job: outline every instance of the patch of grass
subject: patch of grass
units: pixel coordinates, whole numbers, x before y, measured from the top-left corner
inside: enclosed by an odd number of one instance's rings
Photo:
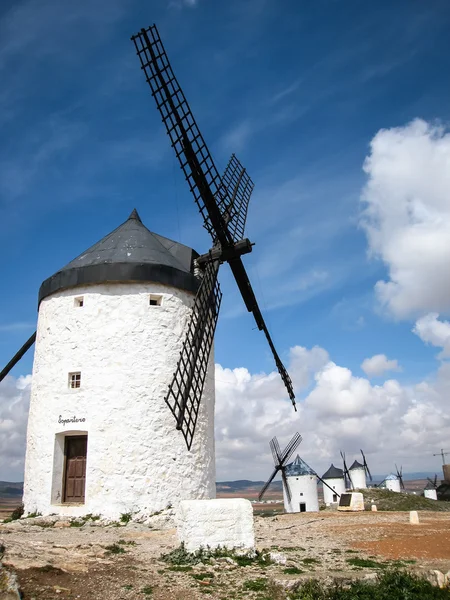
[[[183,543],[181,546],[166,554],[162,554],[160,559],[174,566],[182,566],[200,564],[198,563],[211,564],[211,559],[215,559],[229,557],[239,566],[257,565],[263,568],[271,563],[269,553],[265,551],[261,552],[257,551],[251,554],[237,554],[236,552],[220,547],[214,549],[200,547],[197,551],[192,553],[187,551]]]
[[[254,591],[265,591],[267,588],[267,580],[264,578],[259,578],[252,580],[248,580],[243,583],[243,587],[245,590]]]
[[[383,563],[370,559],[356,557],[354,558],[349,558],[345,561],[350,565],[355,567],[364,568],[382,569],[387,567],[388,565],[387,563]]]
[[[123,586],[123,589],[127,590],[131,590],[133,589],[133,585],[129,584],[127,584]]]
[[[146,595],[151,595],[153,594],[153,590],[152,586],[148,585],[146,586],[144,586],[141,590],[142,593]]]
[[[108,553],[113,554],[121,554],[125,553],[125,549],[121,546],[116,543],[114,543],[114,544],[106,546],[105,547]]]
[[[41,516],[42,516],[42,514],[38,512],[34,511],[36,512],[30,513],[27,515],[26,514],[26,518],[35,518]]]
[[[320,564],[321,561],[317,559],[313,558],[305,558],[303,559],[302,560],[303,564],[308,565],[316,564]]]
[[[206,572],[202,572],[204,573],[191,573],[191,575],[194,579],[199,580],[206,580],[214,578],[214,573]]]
[[[290,600],[450,600],[450,590],[437,588],[424,579],[403,571],[390,570],[383,573],[376,582],[354,581],[347,585],[337,583],[328,587],[314,579],[304,583],[290,595]]]
[[[120,517],[120,522],[126,524],[132,519],[132,513],[130,512],[128,513],[122,513]]]
[[[299,574],[304,573],[304,571],[295,566],[293,567],[288,567],[283,570],[284,573],[287,574]]]
[[[80,528],[81,527],[85,524],[86,521],[82,520],[74,520],[70,521],[70,527]]]
[[[121,545],[127,545],[136,546],[136,542],[133,540],[131,540],[127,541],[123,539],[119,539],[117,543]]]
[[[450,511],[450,502],[431,500],[418,495],[395,492],[384,489],[369,488],[365,494],[365,506],[366,510],[372,510],[370,509],[372,499],[377,507],[377,511],[408,511],[412,510],[431,511]]]
[[[346,553],[351,554],[349,553],[357,554],[358,552],[358,551],[350,549],[346,549],[345,552]]]

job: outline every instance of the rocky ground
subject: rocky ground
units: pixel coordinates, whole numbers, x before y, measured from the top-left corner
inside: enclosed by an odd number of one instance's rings
[[[355,513],[320,512],[255,518],[256,547],[263,552],[261,560],[246,561],[227,556],[217,557],[199,564],[183,564],[182,560],[164,561],[161,556],[179,547],[174,529],[163,529],[164,522],[150,526],[132,523],[103,525],[99,520],[88,520],[84,523],[57,522],[50,518],[23,519],[0,525],[0,542],[5,548],[3,563],[15,571],[25,600],[52,600],[58,598],[89,600],[129,600],[151,598],[162,600],[200,599],[206,595],[217,600],[248,598],[275,600],[286,598],[288,590],[306,578],[315,577],[323,579],[365,577],[371,578],[390,565],[411,569],[437,581],[439,577],[435,570],[446,574],[450,569],[450,513],[420,513],[420,525],[409,525],[409,512]],[[271,561],[268,565],[265,558],[270,552]]]

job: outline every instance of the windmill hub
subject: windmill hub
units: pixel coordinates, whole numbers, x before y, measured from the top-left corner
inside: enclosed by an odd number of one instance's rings
[[[219,244],[213,247],[208,253],[201,255],[196,259],[197,263],[201,266],[213,261],[217,260],[222,263],[227,262],[235,258],[238,258],[243,255],[252,252],[253,245],[247,237],[246,239],[241,240],[230,246],[223,247]]]

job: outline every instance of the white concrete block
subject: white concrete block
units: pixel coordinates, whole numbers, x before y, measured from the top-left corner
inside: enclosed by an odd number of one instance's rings
[[[177,530],[179,541],[183,543],[189,552],[193,552],[202,547],[216,548],[220,546],[230,549],[235,548],[249,550],[253,550],[255,546],[253,520],[253,511],[251,503],[245,499],[239,498],[235,499],[193,500],[182,501],[179,506],[177,516]]]
[[[416,511],[410,511],[410,524],[419,524],[419,519],[418,512]]]
[[[371,507],[371,511],[373,512],[377,512],[377,506],[374,504],[372,504]]]
[[[340,503],[338,507],[338,511],[345,511],[349,512],[360,511],[365,511],[364,502],[364,498],[362,493],[358,492],[353,492],[341,495]]]

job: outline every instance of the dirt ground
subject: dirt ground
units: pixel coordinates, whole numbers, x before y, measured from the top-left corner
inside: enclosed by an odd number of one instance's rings
[[[420,513],[420,525],[409,525],[409,513],[356,513],[318,512],[255,518],[255,533],[258,550],[267,549],[278,554],[275,558],[285,564],[239,566],[230,558],[221,558],[182,570],[161,560],[161,555],[178,547],[175,530],[162,530],[132,523],[122,526],[99,526],[98,522],[89,521],[81,527],[54,527],[43,518],[22,520],[0,525],[0,541],[6,548],[4,563],[16,569],[25,600],[53,600],[57,598],[88,600],[130,600],[150,598],[158,600],[196,600],[208,595],[211,599],[226,600],[242,598],[276,598],[267,592],[273,584],[287,588],[300,579],[313,577],[347,579],[351,577],[366,577],[401,560],[401,565],[424,574],[436,568],[445,573],[450,570],[450,513]],[[106,547],[115,544],[124,551],[117,554],[111,553]],[[266,590],[263,597],[259,590]]]

